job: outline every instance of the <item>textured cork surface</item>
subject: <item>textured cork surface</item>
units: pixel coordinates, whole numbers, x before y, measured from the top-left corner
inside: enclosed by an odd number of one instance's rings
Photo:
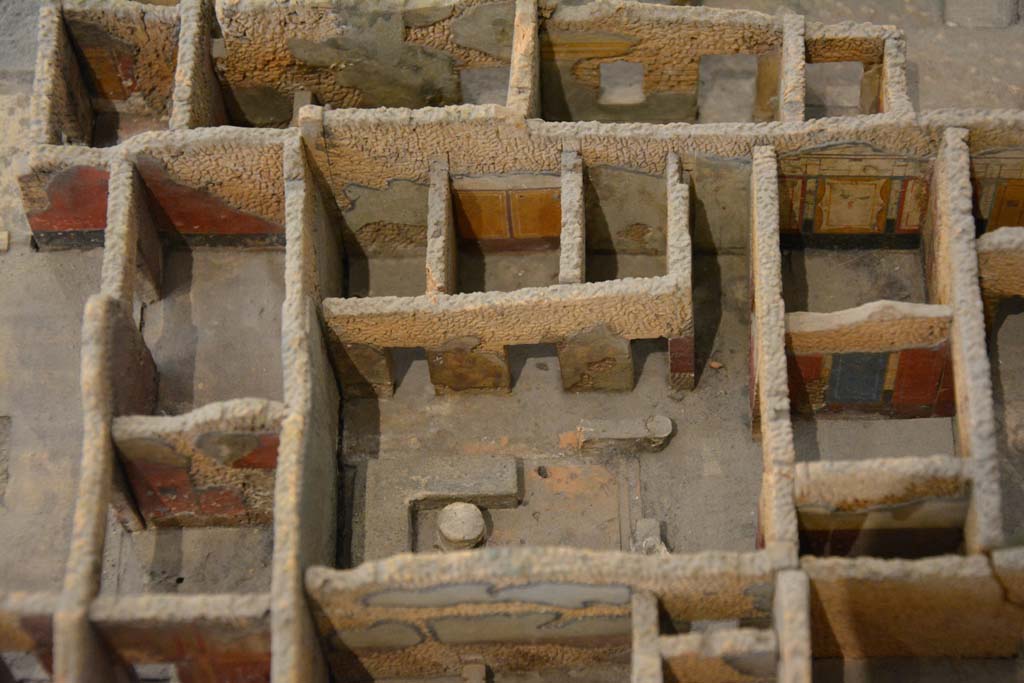
[[[116,0],[68,0],[42,7],[28,144],[12,166],[28,226],[11,241],[51,249],[103,247],[93,265],[100,291],[68,324],[82,327],[80,465],[64,583],[51,593],[0,594],[0,645],[52,660],[55,681],[117,681],[129,665],[161,661],[196,683],[460,676],[469,656],[495,673],[597,668],[643,680],[768,680],[809,683],[812,657],[1013,657],[1024,625],[1021,553],[1004,538],[985,317],[994,298],[1021,294],[1021,228],[998,221],[1024,140],[1024,115],[1018,110],[915,110],[920,66],[897,27],[850,22],[823,24],[794,15],[617,1],[493,0],[342,1],[196,0],[155,4]],[[733,515],[750,552],[680,553],[688,538],[715,536],[699,517],[666,532],[667,555],[526,546],[440,554],[412,553],[415,509],[478,495],[479,481],[502,475],[494,503],[522,508],[523,456],[558,447],[559,432],[528,439],[549,422],[517,420],[517,405],[575,415],[590,403],[541,401],[518,383],[525,372],[550,372],[557,389],[616,391],[639,402],[644,363],[669,376],[675,439],[709,445],[676,473],[668,450],[620,459],[610,473],[635,464],[637,490],[612,501],[628,539],[633,505],[651,518],[650,488],[662,487],[676,507],[719,520],[713,507],[741,507],[711,485],[694,495],[694,480],[750,478],[698,431],[727,403],[707,390],[750,399],[750,446],[761,486],[756,519]],[[792,438],[792,378],[814,354],[887,356],[879,387],[909,413],[881,411],[887,421],[928,410],[956,416],[957,453],[809,463]],[[281,266],[243,296],[272,311],[273,330],[252,327],[234,359],[251,376],[225,380],[240,386],[263,372],[252,350],[269,348],[280,395],[191,405],[179,415],[160,415],[157,325],[182,335],[217,330],[248,308],[225,285],[219,315],[205,316],[199,296],[242,252]],[[264,525],[273,536],[269,593],[100,594],[101,563],[123,564],[142,525]],[[558,191],[558,285],[460,294],[456,190]],[[926,268],[927,304],[884,300],[833,313],[786,311],[782,250],[795,237],[842,247],[919,248]],[[756,55],[760,123],[694,124],[702,56]],[[816,556],[808,532],[893,530],[953,530],[958,554],[916,560]],[[807,120],[807,62],[863,63],[858,115]],[[418,263],[418,296],[356,297],[354,262],[402,256]],[[588,259],[593,255],[659,260],[641,277],[588,282]],[[384,395],[420,390],[401,435],[381,433],[404,408],[356,395],[360,387]],[[638,103],[616,102],[612,72],[642,66]],[[368,562],[346,570],[357,515],[370,515]],[[750,277],[695,266],[694,250],[729,252]],[[498,389],[490,422],[446,392]],[[377,421],[376,443],[355,442],[339,430],[344,419]],[[549,356],[522,358],[522,346],[552,344]],[[107,539],[109,509],[123,529],[116,545]],[[419,462],[417,469],[392,451],[398,439]],[[721,380],[745,365],[749,356],[749,383]],[[172,300],[186,325],[160,317]],[[742,621],[715,631],[694,622]],[[716,337],[720,322],[740,340]],[[632,340],[659,340],[656,353]],[[506,212],[509,226],[530,222]]]

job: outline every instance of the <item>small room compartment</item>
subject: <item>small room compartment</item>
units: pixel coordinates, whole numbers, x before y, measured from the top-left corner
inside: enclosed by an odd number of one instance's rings
[[[893,105],[907,95],[902,91],[902,81],[894,81],[888,94],[882,92],[886,59],[900,59],[902,48],[898,41],[893,41],[878,27],[862,26],[852,29],[842,24],[827,26],[813,26],[808,22],[806,37],[805,118],[847,117],[880,113],[886,110],[885,97],[893,98]],[[902,65],[896,64],[897,74]]]
[[[179,415],[209,403],[252,396],[280,401],[282,397],[281,334],[281,308],[284,298],[284,252],[279,250],[251,251],[226,247],[208,248],[172,249],[166,253],[164,269],[165,297],[145,307],[142,331],[160,374],[157,414]]]
[[[457,246],[457,292],[512,291],[528,287],[540,287],[558,284],[559,278],[561,220],[561,182],[558,174],[512,174],[499,176],[459,176],[451,178],[452,208]]]
[[[218,280],[213,277],[198,287],[170,292],[166,299],[145,309],[161,308],[165,317],[155,328],[144,315],[142,333],[133,341],[151,352],[153,378],[146,378],[147,370],[137,368],[135,381],[160,386],[154,414],[130,413],[113,417],[112,433],[126,486],[146,528],[130,532],[116,522],[108,525],[102,591],[115,594],[156,593],[257,592],[269,590],[273,539],[272,506],[280,427],[286,413],[282,401],[279,302],[271,309],[264,297],[247,312],[262,324],[228,327],[230,316],[221,317],[225,289],[206,288]],[[247,259],[230,259],[243,264],[238,271],[250,276],[263,270],[248,268]],[[274,314],[261,318],[254,309],[263,305]],[[265,298],[273,298],[273,287],[263,288]],[[213,254],[210,260],[215,266],[224,254]],[[177,257],[173,250],[167,260],[173,265]],[[198,312],[185,303],[196,300]]]
[[[1003,683],[1019,680],[1020,613],[1016,605],[1007,599],[1004,579],[988,557],[948,555],[921,559],[835,558],[804,556],[799,563],[810,579],[812,650],[814,679],[837,683],[853,681],[932,683],[970,680]]]
[[[950,346],[951,309],[934,301],[938,288],[931,251],[937,238],[927,212],[929,161],[889,153],[866,145],[835,145],[784,155],[780,160],[782,285],[786,314],[789,385],[798,461],[836,461],[957,454],[952,418],[955,411]],[[891,422],[868,417],[901,418]]]
[[[764,597],[764,601],[751,609],[737,610],[711,606],[720,596],[704,588],[703,595],[684,595],[690,590],[653,593],[634,589],[632,597],[632,663],[634,675],[659,665],[665,681],[704,680],[710,671],[720,680],[776,680],[777,672],[787,669],[789,643],[800,632],[792,626],[806,622],[809,608],[805,577],[794,572],[779,572],[774,580],[739,574],[734,588]]]
[[[115,145],[141,132],[166,129],[170,119],[180,25],[179,10],[176,5],[157,5],[127,0],[120,2],[109,1],[85,4],[67,3],[62,8],[46,9],[41,16],[40,42],[48,53],[47,72],[37,80],[37,95],[45,103],[49,142],[61,144],[83,144],[101,148]]]
[[[345,255],[343,295],[347,297],[414,296],[425,293],[425,267],[429,184],[394,177],[380,188],[351,184],[344,188],[344,207],[341,213],[341,229]]]
[[[285,296],[284,187],[280,145],[235,132],[222,139],[219,133],[184,146],[170,139],[139,149],[131,161],[112,165],[105,261],[104,295],[91,299],[86,311],[86,327],[105,325],[112,335],[115,381],[125,384],[115,410],[110,432],[118,457],[117,492],[113,504],[122,524],[111,523],[107,535],[102,592],[112,594],[250,592],[269,591],[273,533],[273,495],[281,424],[285,416],[283,379],[281,311]],[[223,167],[228,177],[208,171]],[[195,168],[204,169],[201,179],[192,175]]]
[[[144,522],[145,528],[109,523],[104,550],[102,589],[103,594],[258,592],[269,590],[273,535],[271,521],[279,432],[286,411],[281,401],[280,358],[258,359],[248,367],[244,361],[253,349],[245,340],[251,337],[280,339],[280,330],[260,325],[257,332],[220,327],[219,317],[164,320],[158,332],[148,331],[144,312],[141,324],[115,308],[115,354],[134,354],[141,360],[124,366],[122,382],[134,384],[134,402],[113,418],[112,437],[118,456],[118,489],[125,491],[114,503],[123,521],[128,514],[121,508],[129,505]],[[203,300],[193,289],[192,297],[169,294],[162,307],[178,314],[189,311],[182,303],[192,298]],[[270,397],[234,398],[262,387]],[[239,356],[228,360],[219,345]],[[194,365],[179,358],[197,358]],[[276,385],[267,378],[276,375]]]
[[[218,7],[211,54],[229,125],[284,128],[292,121],[296,106],[305,103],[328,105],[336,109],[390,107],[417,108],[469,104],[505,104],[508,90],[515,3],[510,0],[485,3],[458,0],[430,6],[380,8],[376,3],[351,3],[336,7],[255,3],[221,3]],[[253,26],[274,28],[253,34]]]
[[[833,144],[780,156],[780,243],[783,250],[783,293],[787,311],[834,312],[876,300],[927,303],[929,290],[922,241],[928,214],[930,160],[877,150],[867,144]]]
[[[586,238],[586,278],[589,283],[635,277],[655,277],[667,274],[667,238],[668,208],[665,175],[647,173],[634,169],[602,165],[584,167],[584,195]]]
[[[754,109],[765,110],[765,103],[756,102],[754,83],[762,55],[777,55],[782,46],[782,27],[766,15],[732,14],[712,9],[635,3],[624,6],[561,4],[552,13],[539,17],[540,83],[541,116],[547,121],[586,121],[655,123],[733,121],[772,118],[773,114],[755,113]],[[777,69],[767,59],[762,65],[777,75]],[[702,86],[708,86],[708,96],[701,96]],[[705,113],[699,112],[704,101]],[[730,66],[722,68],[727,59]]]

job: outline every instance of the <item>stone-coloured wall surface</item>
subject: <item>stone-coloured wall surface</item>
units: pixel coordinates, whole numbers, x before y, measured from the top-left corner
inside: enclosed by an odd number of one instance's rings
[[[180,10],[181,26],[171,118],[169,124],[171,129],[194,128],[227,124],[228,119],[219,83],[213,69],[212,51],[213,47],[211,37],[215,20],[213,4],[207,0],[181,0],[178,4]]]
[[[930,162],[926,159],[885,152],[867,145],[842,144],[783,156],[780,161],[782,247],[916,247],[927,214]]]
[[[282,350],[285,401],[290,413],[282,423],[277,471],[275,479],[274,544],[271,590],[271,620],[275,653],[272,660],[272,680],[327,681],[327,672],[303,589],[303,576],[307,565],[333,562],[337,558],[339,494],[338,465],[339,391],[332,372],[318,313],[320,299],[341,294],[343,266],[341,240],[337,224],[332,221],[322,186],[317,182],[300,137],[295,135],[283,146],[287,238],[285,280],[286,296],[282,311]]]
[[[31,134],[33,142],[39,144],[60,144],[67,143],[88,144],[92,139],[94,114],[81,70],[64,26],[60,6],[55,3],[47,3],[40,6],[37,39],[37,51],[31,110],[32,117]]]
[[[991,365],[986,351],[984,318],[976,246],[974,221],[971,212],[970,147],[968,143],[969,129],[951,128],[944,131],[942,144],[935,166],[940,175],[936,187],[935,222],[942,236],[936,243],[943,251],[936,260],[948,264],[945,271],[946,292],[939,301],[949,304],[953,312],[950,341],[956,408],[956,435],[961,456],[970,458],[976,468],[971,491],[971,507],[965,532],[965,545],[970,553],[984,552],[1004,544],[1002,496],[999,476]]]
[[[541,90],[543,118],[555,121],[642,121],[659,123],[696,120],[700,56],[712,54],[760,54],[781,49],[783,29],[767,15],[750,12],[723,12],[715,9],[601,2],[585,5],[566,2],[542,3],[540,28]],[[633,79],[642,78],[642,87],[638,92],[621,93],[621,84],[611,82],[609,71],[622,64],[637,65],[627,74]]]
[[[133,165],[121,156],[112,161],[108,200],[108,226],[104,233],[104,254],[102,272],[102,290],[110,295],[124,301],[138,300],[146,304],[154,303],[161,298],[164,258],[164,252],[153,216],[148,206],[142,179]]]
[[[426,3],[335,1],[302,0],[285,6],[260,0],[236,0],[215,5],[224,49],[215,59],[217,73],[224,86],[224,98],[233,124],[277,127],[291,120],[294,93],[309,90],[320,103],[338,107],[409,107],[442,106],[483,99],[504,102],[511,51],[514,5],[510,0],[469,0]]]
[[[158,526],[226,526],[269,523],[272,517],[272,497],[278,452],[280,424],[285,414],[284,405],[252,398],[207,405],[181,417],[131,416],[114,418],[113,436],[140,511],[148,523]]]
[[[794,411],[801,413],[879,413],[893,417],[951,416],[955,411],[949,339],[951,312],[948,307],[882,301],[835,313],[788,313],[786,338],[790,397]]]
[[[663,175],[653,175],[607,166],[586,167],[584,186],[587,249],[592,252],[602,253],[663,255],[665,251],[667,209],[665,180]]]
[[[700,556],[647,557],[620,553],[599,553],[558,548],[513,548],[428,556],[402,555],[345,572],[317,567],[307,571],[306,584],[334,675],[341,678],[456,675],[461,669],[460,655],[479,652],[494,671],[609,665],[629,662],[631,635],[631,596],[636,589],[656,593],[668,615],[679,625],[698,619],[764,618],[770,612],[773,588],[767,556],[712,553]]]
[[[1018,21],[1018,0],[947,0],[944,4],[944,17],[947,22],[954,25],[975,28],[1004,27],[1010,26]]]

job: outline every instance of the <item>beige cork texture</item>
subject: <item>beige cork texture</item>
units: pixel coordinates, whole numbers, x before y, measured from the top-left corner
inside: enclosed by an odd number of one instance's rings
[[[173,4],[112,0],[65,0],[41,6],[27,146],[12,166],[30,231],[39,251],[98,248],[95,289],[81,313],[81,447],[64,580],[55,592],[17,592],[0,583],[0,650],[32,653],[63,683],[133,680],[136,665],[167,664],[193,683],[326,683],[332,680],[595,680],[811,683],[814,658],[1010,658],[1019,656],[1024,630],[1024,552],[1005,529],[996,411],[986,336],[1002,299],[1024,295],[1024,226],[998,224],[975,196],[994,199],[995,184],[1024,180],[1024,111],[986,109],[915,111],[915,68],[901,29],[851,21],[824,25],[798,15],[626,0],[182,0]],[[546,452],[527,456],[498,433],[462,449],[435,447],[445,417],[458,416],[467,434],[480,427],[476,402],[494,401],[503,420],[526,395],[510,347],[551,345],[551,360],[531,359],[528,371],[549,372],[565,406],[625,397],[640,410],[652,383],[634,368],[662,366],[655,390],[671,397],[671,415],[622,416],[623,428],[655,418],[679,441],[703,429],[700,389],[728,393],[715,374],[743,365],[731,439],[751,440],[757,470],[749,500],[715,499],[716,506],[750,506],[748,548],[676,553],[642,503],[643,486],[608,494],[586,479],[564,481],[524,461],[552,455],[612,469],[662,467],[658,453],[567,454],[554,433]],[[280,394],[200,402],[177,414],[160,413],[161,372],[146,316],[177,292],[170,261],[184,251],[269,259],[278,269],[241,295],[273,308],[270,340]],[[811,452],[793,388],[804,356],[890,357],[942,348],[942,367],[903,366],[935,377],[928,400],[943,395],[948,446],[917,455],[865,452],[854,461]],[[212,531],[264,533],[264,581],[253,591],[127,593],[109,589],[107,574],[127,568],[136,540]],[[791,302],[785,270],[794,240],[824,236],[832,247],[919,253],[923,298],[879,296],[832,312],[810,312]],[[554,544],[489,545],[501,513],[539,509],[526,490],[527,477],[617,509],[621,543],[597,549]],[[501,240],[550,221],[551,232],[516,255],[553,259],[549,282],[496,289],[463,285],[476,237],[472,200],[500,202]],[[754,113],[750,122],[696,123],[702,58],[747,54],[758,64]],[[808,63],[861,62],[858,115],[809,119]],[[957,542],[939,553],[911,546],[888,557],[816,546],[815,535],[924,534],[946,532]],[[474,549],[435,548],[417,533],[448,503],[478,504],[485,528]],[[736,349],[707,348],[706,326],[723,319],[702,298],[712,286],[743,292]],[[601,277],[591,257],[609,243],[622,256],[659,258],[657,275]],[[380,434],[363,454],[345,424],[364,410],[384,426],[399,417],[412,434]],[[838,410],[810,425],[820,432],[864,418],[899,425],[899,416]],[[628,84],[639,101],[615,101],[605,75],[624,66],[643,73]],[[727,281],[707,269],[708,252],[738,259],[748,271]],[[352,286],[392,264],[393,296]],[[426,377],[408,402],[409,348]],[[511,207],[540,191],[548,198],[525,220]],[[381,453],[400,437],[414,464]],[[696,468],[736,476],[709,454]],[[616,182],[618,207],[602,206],[601,190]],[[880,381],[878,394],[894,394],[895,368]],[[658,343],[651,361],[637,349]]]

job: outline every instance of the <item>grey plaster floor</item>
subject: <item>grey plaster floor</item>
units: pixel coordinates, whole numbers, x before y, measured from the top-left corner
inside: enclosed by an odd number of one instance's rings
[[[101,593],[108,594],[176,593],[184,594],[269,592],[270,588],[273,536],[271,527],[233,528],[217,528],[147,529],[140,532],[126,533],[117,521],[111,520],[108,524],[103,563]]]
[[[793,418],[794,439],[798,462],[806,462],[823,460],[838,461],[908,457],[923,457],[935,455],[957,455],[953,418],[892,419],[866,417],[862,419],[815,419]]]
[[[559,260],[559,249],[515,252],[482,252],[478,250],[470,250],[464,247],[459,251],[457,264],[458,280],[458,291],[463,292],[496,291],[512,291],[528,287],[540,287],[558,284]]]
[[[11,162],[28,126],[28,96],[22,95],[0,97],[0,229],[11,231],[11,250],[0,254],[0,491],[0,579],[5,589],[50,590],[59,589],[68,545],[82,437],[79,363],[82,310],[88,296],[99,289],[101,250],[38,253],[31,249],[29,230],[23,216]]]
[[[559,249],[536,250],[516,252],[484,252],[464,249],[460,250],[457,264],[458,292],[499,291],[512,291],[526,287],[548,286],[558,283]],[[417,296],[425,293],[425,256],[407,256],[403,257],[379,257],[352,259],[347,260],[347,296]],[[664,257],[630,254],[588,253],[586,264],[586,281],[599,281],[630,277],[646,277],[666,274],[666,262]]]
[[[783,252],[782,266],[783,294],[787,312],[808,311],[824,313],[843,310],[882,299],[916,303],[927,303],[925,277],[920,250],[852,249],[840,250],[804,249]]]
[[[425,255],[417,256],[393,257],[350,258],[346,260],[346,275],[345,296],[353,297],[404,296],[416,296],[424,294],[426,287],[425,264]]]
[[[284,253],[282,249],[261,251],[220,248],[198,248],[192,250],[176,249],[166,254],[162,299],[144,308],[142,315],[144,340],[152,353],[160,375],[158,411],[163,414],[180,414],[212,402],[245,397],[281,400],[283,396],[281,353],[281,308],[284,298]]]
[[[516,347],[510,351],[514,388],[510,393],[435,396],[422,354],[410,354],[398,367],[399,383],[391,400],[346,400],[344,411],[343,458],[352,464],[369,458],[397,458],[460,454],[468,458],[479,454],[502,453],[524,458],[559,458],[561,451],[560,436],[575,429],[581,418],[616,419],[663,414],[675,421],[677,433],[664,451],[639,457],[642,515],[665,521],[667,542],[676,553],[706,550],[753,550],[755,537],[755,513],[761,478],[760,446],[751,439],[747,404],[747,271],[744,257],[698,257],[695,272],[697,316],[706,321],[698,341],[698,353],[722,363],[722,369],[705,371],[698,389],[677,400],[670,397],[667,382],[667,355],[663,341],[634,343],[634,353],[639,372],[635,390],[627,394],[570,394],[562,391],[557,358],[552,347]]]

